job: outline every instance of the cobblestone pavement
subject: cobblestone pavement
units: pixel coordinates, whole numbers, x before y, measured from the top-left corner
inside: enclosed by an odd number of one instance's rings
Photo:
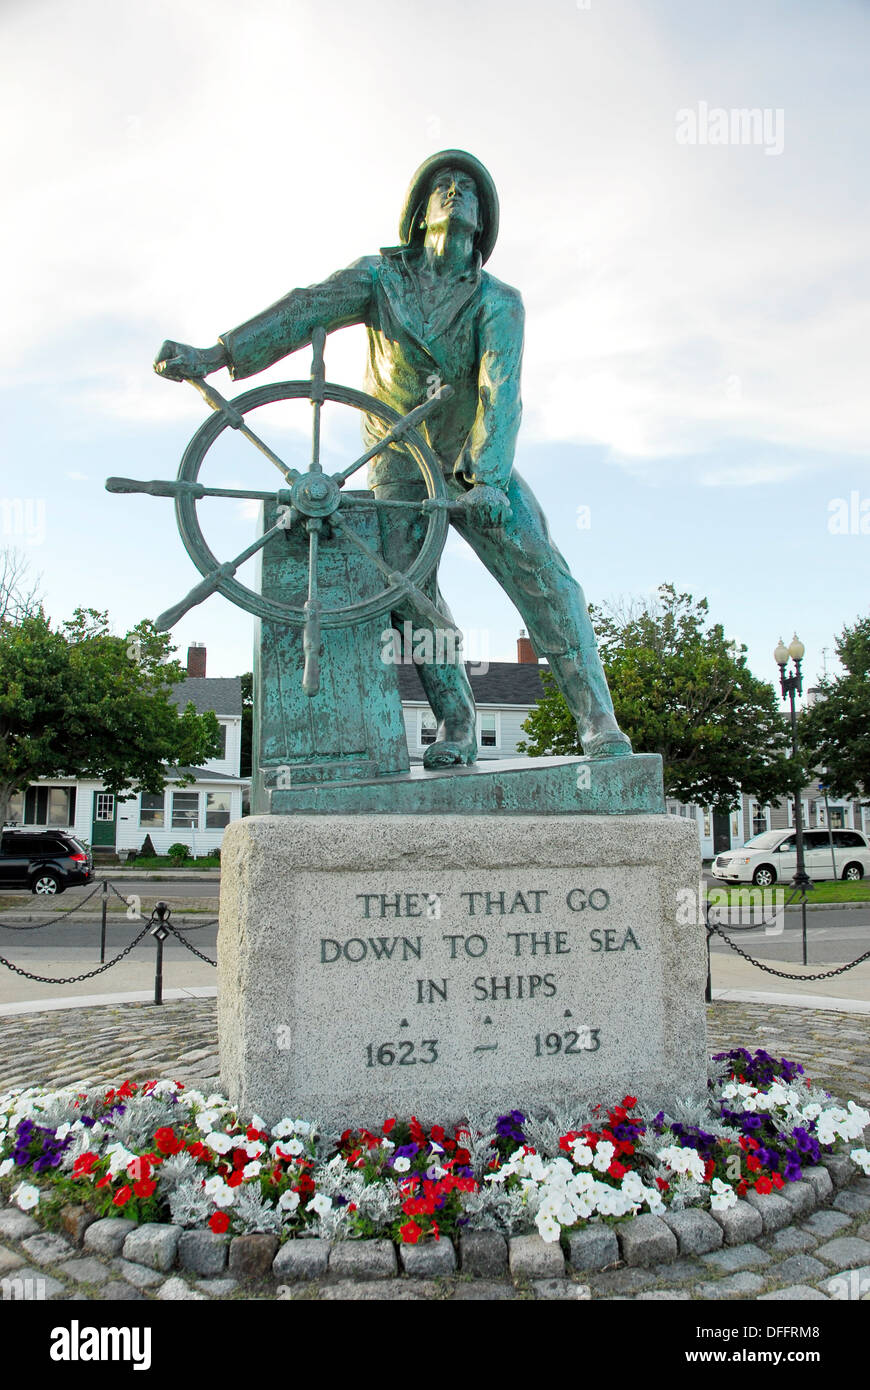
[[[77,1081],[143,1079],[170,1074],[181,1082],[216,1080],[219,1070],[215,998],[170,1000],[157,1008],[151,1003],[114,1004],[0,1017],[0,1089],[31,1084],[62,1085]],[[835,1094],[870,1107],[870,1016],[756,1003],[718,1002],[706,1008],[711,1053],[742,1045],[799,1061],[812,1079]]]
[[[475,1278],[447,1241],[420,1249],[418,1268],[399,1269],[388,1242],[346,1243],[327,1269],[290,1272],[282,1284],[272,1277],[255,1282],[225,1262],[216,1270],[151,1266],[123,1257],[120,1245],[86,1248],[68,1235],[44,1232],[33,1218],[0,1201],[0,1297],[103,1300],[300,1299],[345,1300],[617,1300],[870,1299],[870,1179],[858,1176],[849,1185],[822,1195],[816,1211],[794,1202],[792,1213],[773,1212],[737,1243],[692,1252],[690,1242],[668,1258],[631,1263],[618,1257],[603,1270],[587,1271],[566,1262],[560,1246],[545,1246],[538,1236],[519,1238]],[[162,1005],[122,1004],[0,1018],[0,1089],[38,1082],[49,1085],[167,1075],[188,1083],[217,1085],[216,1001],[184,999]],[[707,1007],[711,1052],[742,1045],[799,1060],[814,1081],[840,1096],[870,1106],[870,1017],[819,1010],[728,1002]],[[320,1242],[292,1242],[313,1252]],[[830,1169],[836,1184],[844,1177]]]

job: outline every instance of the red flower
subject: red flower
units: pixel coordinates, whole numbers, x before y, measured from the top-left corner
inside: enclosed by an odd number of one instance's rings
[[[151,1174],[151,1164],[147,1157],[140,1156],[133,1159],[127,1166],[126,1170],[129,1176],[137,1182],[139,1182],[149,1179]]]
[[[101,1188],[107,1185],[110,1185],[112,1180],[110,1176],[107,1174],[98,1180],[96,1184],[96,1188]]]
[[[400,1233],[404,1243],[414,1244],[418,1242],[423,1232],[421,1227],[415,1221],[410,1221],[400,1228]]]
[[[227,1185],[232,1188],[239,1186],[244,1182],[244,1176],[241,1170],[237,1169],[226,1179]]]
[[[248,1156],[245,1150],[241,1148],[236,1148],[233,1153],[233,1165],[235,1169],[243,1168],[249,1161]]]
[[[187,1144],[187,1151],[197,1160],[207,1156],[208,1152],[205,1145],[199,1141],[195,1141]]]
[[[151,1179],[144,1179],[135,1183],[133,1189],[134,1193],[137,1198],[146,1199],[152,1195],[156,1189],[157,1183]]]
[[[748,1185],[745,1179],[741,1179],[736,1190],[739,1197],[744,1197],[748,1189]]]
[[[256,1129],[253,1125],[249,1125],[246,1131],[246,1139],[249,1141],[265,1141],[267,1137],[266,1132]]]
[[[665,1192],[669,1191],[669,1186],[668,1182],[660,1177],[656,1177],[655,1181],[661,1192]]]
[[[216,1211],[209,1219],[208,1224],[213,1233],[218,1234],[222,1234],[226,1232],[229,1226],[230,1222],[229,1216],[223,1211]]]
[[[386,1120],[383,1127],[383,1134],[388,1136],[396,1124],[396,1118],[393,1117]]]
[[[774,1187],[781,1189],[784,1185],[784,1181],[781,1175],[778,1172],[771,1174],[771,1181]]]
[[[756,1180],[755,1189],[759,1194],[765,1195],[772,1192],[773,1185],[770,1179],[766,1177],[761,1177]]]
[[[622,1105],[627,1109],[633,1108],[637,1103],[637,1098],[633,1096],[626,1096],[623,1100]]]
[[[465,1148],[457,1148],[453,1157],[455,1162],[462,1166],[466,1166],[470,1165],[471,1159],[470,1153]]]
[[[625,1176],[629,1169],[614,1159],[611,1162],[608,1168],[608,1174],[619,1181]]]
[[[751,1172],[755,1172],[760,1170],[762,1166],[760,1159],[753,1153],[748,1153],[746,1157],[746,1163],[747,1169]]]
[[[126,1204],[133,1194],[132,1189],[126,1184],[118,1190],[113,1199],[113,1204],[120,1207]]]
[[[173,1127],[164,1127],[157,1130],[154,1137],[157,1148],[160,1153],[169,1156],[177,1153],[184,1147],[183,1142],[176,1136]]]
[[[704,1181],[709,1182],[715,1173],[715,1161],[708,1158],[705,1163],[704,1176]]]
[[[94,1166],[99,1160],[99,1156],[95,1153],[90,1151],[81,1155],[74,1161],[73,1170],[73,1177],[76,1178],[89,1175]]]

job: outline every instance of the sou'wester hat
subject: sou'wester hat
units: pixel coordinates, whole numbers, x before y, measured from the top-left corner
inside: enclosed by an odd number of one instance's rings
[[[480,161],[466,151],[448,148],[432,155],[420,165],[412,179],[404,201],[399,226],[400,241],[407,246],[421,239],[420,220],[425,208],[434,175],[445,167],[460,169],[475,180],[482,223],[482,228],[477,235],[475,244],[480,253],[482,262],[486,262],[491,254],[497,237],[499,217],[499,203],[494,183],[490,174]]]

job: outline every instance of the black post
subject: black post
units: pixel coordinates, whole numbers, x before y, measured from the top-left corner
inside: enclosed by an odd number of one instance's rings
[[[155,904],[150,921],[154,924],[151,929],[151,933],[155,938],[157,946],[155,968],[154,1005],[161,1005],[163,1001],[162,993],[163,989],[163,943],[171,932],[166,923],[171,911],[166,902],[160,901]]]
[[[775,654],[779,666],[782,696],[790,700],[792,743],[792,759],[795,766],[794,807],[793,813],[796,842],[796,870],[791,886],[799,890],[801,897],[802,925],[802,957],[804,966],[808,964],[807,938],[807,892],[814,886],[806,872],[804,853],[801,787],[797,771],[797,728],[795,695],[802,693],[801,661],[804,653],[803,645],[795,638],[797,656],[781,646]],[[786,660],[790,654],[795,671],[786,677]],[[784,659],[779,660],[780,653]]]
[[[108,881],[104,879],[102,885],[101,914],[100,964],[104,964],[105,960],[107,917],[108,887]]]

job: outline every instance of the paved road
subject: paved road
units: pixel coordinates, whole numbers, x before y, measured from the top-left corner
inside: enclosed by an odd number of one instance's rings
[[[855,959],[870,949],[870,904],[866,912],[834,909],[807,913],[807,957],[810,964],[844,963]],[[768,929],[734,930],[726,924],[723,929],[739,947],[753,956],[764,960],[802,962],[802,925],[800,912],[787,911],[784,915],[784,925],[781,931]],[[710,948],[715,952],[730,951],[730,947],[714,934]]]

